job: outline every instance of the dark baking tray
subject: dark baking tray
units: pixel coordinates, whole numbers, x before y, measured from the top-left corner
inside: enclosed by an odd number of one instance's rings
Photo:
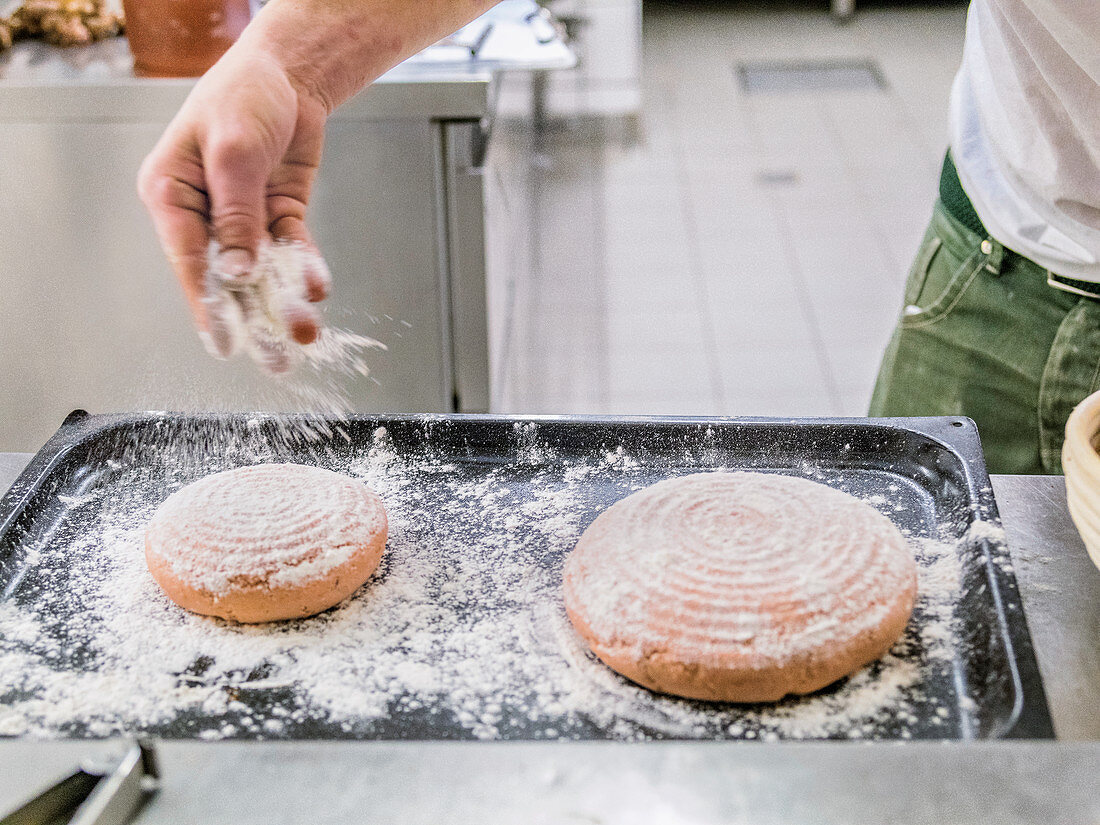
[[[217,469],[270,460],[316,463],[340,471],[369,443],[378,426],[387,428],[395,451],[403,457],[429,456],[453,464],[457,473],[472,478],[503,467],[519,503],[532,477],[564,459],[584,459],[620,448],[638,463],[631,484],[649,483],[677,474],[714,468],[774,471],[816,478],[862,497],[876,496],[888,488],[911,504],[891,515],[911,535],[958,541],[963,583],[954,612],[959,641],[950,664],[928,677],[920,689],[946,712],[934,719],[917,705],[914,718],[885,720],[870,737],[929,739],[1053,738],[1052,726],[1006,545],[988,531],[966,538],[974,520],[1000,525],[975,426],[963,418],[860,419],[789,419],[443,416],[354,417],[318,441],[287,437],[287,416],[148,414],[89,415],[77,410],[38,453],[0,503],[0,598],[21,603],[64,585],[57,578],[37,581],[33,567],[24,563],[26,548],[48,546],[59,530],[81,530],[82,511],[64,512],[63,497],[114,484],[120,467],[141,466],[152,483],[140,493],[158,502],[167,495],[167,479],[188,481]],[[283,732],[282,738],[469,739],[472,733],[440,714],[402,712],[358,727],[307,719]],[[581,526],[631,490],[620,474],[595,472],[586,478]],[[202,719],[179,718],[140,732],[188,739],[202,729]],[[563,735],[577,739],[622,738],[606,724],[573,720]],[[502,726],[501,739],[541,738],[518,718]],[[68,639],[72,667],[94,667],[94,657]],[[269,695],[256,698],[243,694],[238,699],[262,714]],[[58,735],[77,737],[94,735],[79,725]],[[638,738],[689,738],[641,730]],[[558,569],[567,547],[543,562]],[[473,530],[473,524],[456,524],[451,529]],[[179,444],[202,445],[180,453]]]

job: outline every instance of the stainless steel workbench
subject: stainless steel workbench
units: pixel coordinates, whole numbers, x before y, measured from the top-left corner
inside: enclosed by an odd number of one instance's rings
[[[146,409],[150,408],[285,409],[301,404],[281,394],[245,360],[219,364],[205,355],[193,330],[181,295],[134,188],[138,167],[182,102],[194,81],[134,78],[126,40],[120,39],[66,51],[27,41],[0,57],[0,366],[6,393],[0,401],[0,449],[29,449],[43,442],[70,409]],[[399,67],[335,112],[327,126],[325,155],[310,206],[310,224],[335,276],[328,322],[382,339],[390,351],[369,356],[374,378],[349,381],[352,408],[359,411],[484,411],[489,403],[483,168],[485,125],[491,113],[492,74],[483,67],[414,62]]]
[[[0,450],[36,449],[70,409],[301,409],[304,397],[278,389],[244,361],[216,364],[203,353],[134,186],[139,166],[195,81],[135,78],[127,40],[121,38],[67,50],[27,41],[0,55],[0,356]],[[382,340],[389,351],[369,353],[370,378],[342,377],[356,412],[483,411],[489,409],[491,314],[486,256],[487,209],[500,189],[487,148],[496,91],[495,72],[522,70],[544,73],[572,67],[577,60],[551,17],[532,0],[504,0],[476,20],[395,68],[337,110],[327,123],[325,153],[310,205],[309,224],[336,278],[327,321]],[[496,243],[508,245],[523,227],[505,206],[493,210]]]
[[[1057,477],[995,476],[993,481],[1057,734],[1058,742],[908,743],[645,743],[226,743],[159,742],[165,786],[139,816],[138,823],[326,823],[330,822],[427,823],[605,823],[678,825],[811,823],[1072,824],[1100,821],[1100,628],[1100,572],[1092,566],[1066,511],[1063,479]],[[7,810],[87,756],[116,747],[112,743],[0,741],[0,811]],[[0,489],[6,489],[30,455],[0,454]]]

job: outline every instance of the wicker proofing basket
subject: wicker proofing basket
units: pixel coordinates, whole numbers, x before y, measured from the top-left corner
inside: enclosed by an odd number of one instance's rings
[[[1077,405],[1066,423],[1066,436],[1062,452],[1063,470],[1065,474],[1068,506],[1072,518],[1095,565],[1100,569],[1100,455],[1097,451],[1100,437],[1100,391],[1089,396]]]

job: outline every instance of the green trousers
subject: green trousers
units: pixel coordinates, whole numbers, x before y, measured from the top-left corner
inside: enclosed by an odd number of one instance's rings
[[[1012,252],[948,213],[942,198],[936,204],[929,227],[907,279],[902,314],[883,359],[869,410],[872,416],[962,415],[976,421],[990,473],[1061,473],[1060,453],[1066,420],[1076,403],[1100,388],[1100,300],[1077,296],[1048,286],[1046,269]]]

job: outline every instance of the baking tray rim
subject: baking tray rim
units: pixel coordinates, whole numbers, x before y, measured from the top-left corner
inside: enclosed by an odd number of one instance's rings
[[[648,415],[522,414],[474,413],[357,413],[342,419],[324,419],[336,424],[353,421],[426,423],[549,424],[729,426],[752,425],[809,427],[814,426],[843,426],[866,430],[905,430],[924,437],[958,458],[971,505],[970,518],[1002,526],[982,452],[977,424],[966,416],[884,417]],[[998,631],[1003,642],[1014,695],[1011,712],[985,739],[1054,739],[1055,733],[1022,602],[1005,540],[999,550],[1009,565],[995,562],[993,542],[986,536],[980,536],[973,542],[980,546],[988,586],[996,610]],[[318,421],[318,415],[264,411],[199,413],[158,410],[94,414],[78,408],[67,415],[57,431],[32,458],[9,489],[0,498],[0,540],[4,539],[46,479],[64,460],[67,455],[103,433],[148,422],[167,421],[178,423],[273,421]],[[1019,613],[1016,623],[1008,621],[1009,608]],[[968,457],[963,450],[976,453]]]

